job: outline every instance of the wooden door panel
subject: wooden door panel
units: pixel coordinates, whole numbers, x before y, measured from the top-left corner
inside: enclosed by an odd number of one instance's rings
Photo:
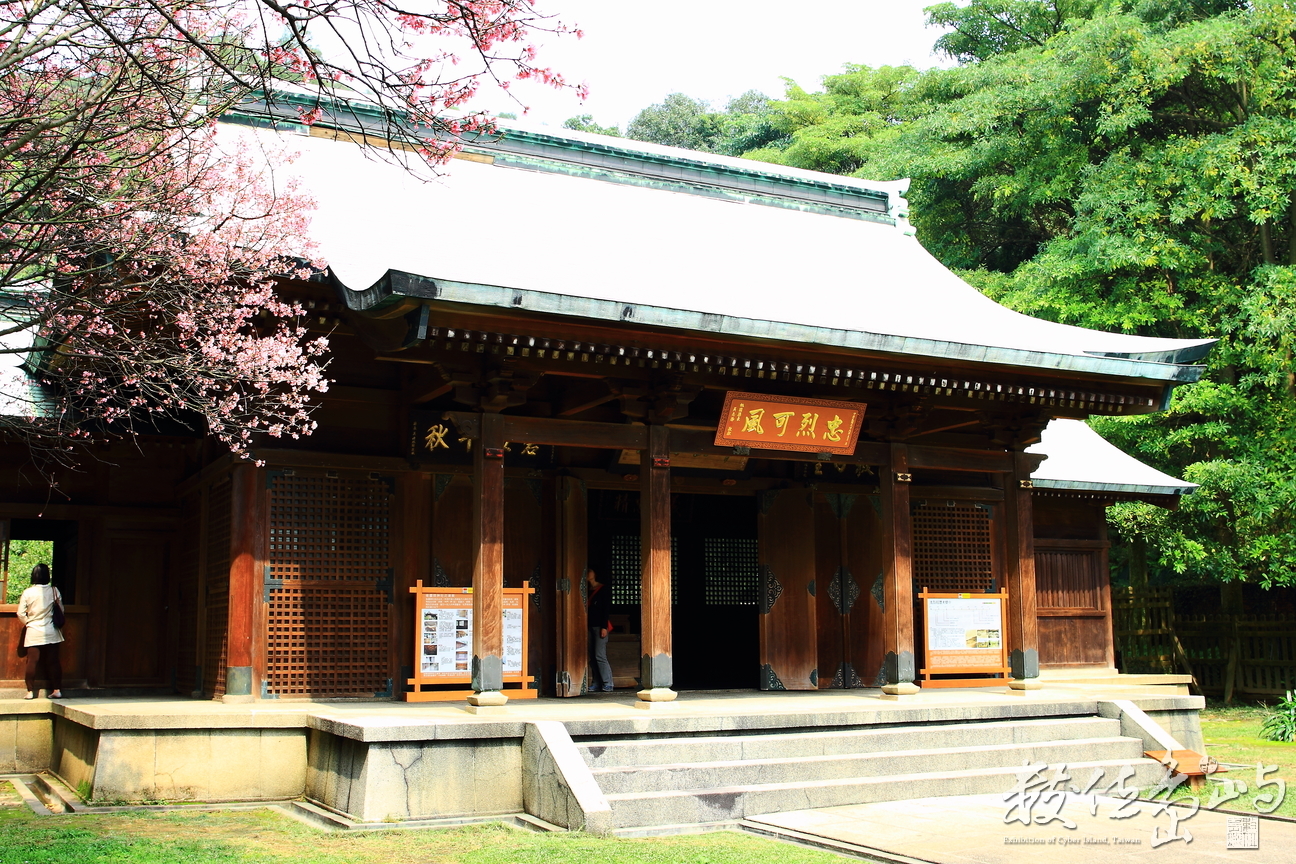
[[[760,622],[761,689],[809,690],[817,688],[816,584],[815,518],[811,492],[804,488],[762,492],[758,522],[761,575]]]
[[[556,665],[555,690],[558,697],[578,696],[585,692],[588,661],[588,639],[584,598],[585,574],[588,558],[588,516],[587,493],[584,483],[577,478],[560,477],[557,486],[558,534],[556,580]]]
[[[843,686],[834,680],[846,661],[845,647],[849,618],[839,610],[842,598],[840,587],[843,580],[842,533],[836,511],[840,498],[850,496],[815,494],[814,512],[816,576],[817,669],[819,670],[818,685],[820,689]]]
[[[433,512],[431,584],[437,587],[469,587],[472,583],[472,565],[474,558],[472,543],[472,485],[468,479],[449,474],[436,474],[433,480]]]
[[[848,662],[856,680],[845,686],[864,687],[879,686],[883,661],[883,579],[881,507],[879,497],[872,495],[858,495],[843,515],[845,544],[845,566],[853,585],[845,585],[843,595],[855,598],[850,605],[847,648]]]
[[[164,684],[167,601],[168,592],[166,574],[169,544],[165,538],[116,538],[109,541],[108,579],[112,589],[107,593],[107,638],[105,663],[107,684],[120,686],[159,686]]]

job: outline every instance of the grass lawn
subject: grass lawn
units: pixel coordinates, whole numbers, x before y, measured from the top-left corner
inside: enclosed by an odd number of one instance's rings
[[[1278,766],[1277,773],[1266,775],[1267,779],[1279,778],[1289,784],[1284,799],[1273,815],[1296,818],[1296,744],[1267,741],[1259,738],[1259,730],[1267,709],[1252,705],[1238,705],[1226,706],[1218,702],[1209,702],[1200,715],[1207,753],[1221,763],[1244,765],[1248,768],[1230,768],[1228,773],[1216,775],[1246,782],[1248,791],[1234,799],[1220,805],[1221,809],[1254,813],[1251,800],[1257,793],[1255,786],[1256,764],[1262,762],[1267,766]],[[1211,783],[1200,797],[1204,804],[1209,799]],[[1277,791],[1274,786],[1267,786],[1260,792],[1271,795]],[[1176,790],[1175,797],[1181,797],[1182,792]]]
[[[29,812],[6,783],[0,785],[0,864],[215,864],[288,864],[503,864],[547,864],[551,862],[580,862],[584,864],[706,864],[826,864],[843,860],[836,855],[733,832],[646,839],[610,839],[581,834],[539,834],[492,823],[451,829],[344,833],[319,831],[267,810],[181,813],[146,813],[37,817]]]

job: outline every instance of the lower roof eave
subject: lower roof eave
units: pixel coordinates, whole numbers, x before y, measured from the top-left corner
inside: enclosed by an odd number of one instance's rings
[[[547,292],[429,278],[393,270],[368,289],[356,292],[335,279],[335,283],[350,310],[380,318],[403,300],[432,301],[584,319],[606,323],[611,322],[764,341],[773,341],[898,355],[1032,369],[1043,369],[1176,384],[1199,381],[1205,367],[1089,354],[1066,354],[783,323],[725,315],[572,296]]]
[[[1171,496],[1181,496],[1190,494],[1198,487],[1194,484],[1186,484],[1182,486],[1158,486],[1134,484],[1100,483],[1096,482],[1040,479],[1032,479],[1032,487],[1038,489],[1084,492],[1100,492],[1117,494]]]

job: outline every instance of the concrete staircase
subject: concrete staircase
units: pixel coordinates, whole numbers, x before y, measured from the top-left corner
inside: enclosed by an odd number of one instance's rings
[[[1098,767],[1106,770],[1103,786],[1113,783],[1122,766],[1133,764],[1137,773],[1128,786],[1154,786],[1164,769],[1143,757],[1144,741],[1121,735],[1121,721],[1097,716],[1072,716],[894,726],[871,726],[800,732],[754,731],[746,733],[575,740],[576,746],[611,808],[611,829],[620,833],[661,827],[730,822],[759,814],[923,797],[1009,792],[1024,763],[1066,764],[1075,785],[1084,786]]]

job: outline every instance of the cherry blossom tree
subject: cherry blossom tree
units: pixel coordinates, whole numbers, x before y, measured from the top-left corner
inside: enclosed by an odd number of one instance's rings
[[[412,9],[385,0],[283,1],[275,0],[0,0],[0,358],[11,371],[18,357],[43,386],[41,393],[22,385],[17,375],[0,376],[0,430],[24,438],[36,454],[74,463],[76,441],[135,432],[148,418],[165,417],[204,427],[242,455],[256,433],[297,436],[311,432],[310,396],[325,389],[326,340],[309,339],[299,320],[303,310],[277,297],[275,284],[322,266],[305,240],[311,201],[295,188],[276,186],[261,153],[216,154],[216,119],[232,107],[255,99],[308,124],[362,101],[383,126],[369,141],[416,146],[421,166],[434,171],[459,148],[462,135],[490,129],[489,117],[459,113],[484,80],[505,87],[520,79],[567,87],[560,75],[535,64],[534,34],[567,29],[536,11],[533,0],[425,0]]]

